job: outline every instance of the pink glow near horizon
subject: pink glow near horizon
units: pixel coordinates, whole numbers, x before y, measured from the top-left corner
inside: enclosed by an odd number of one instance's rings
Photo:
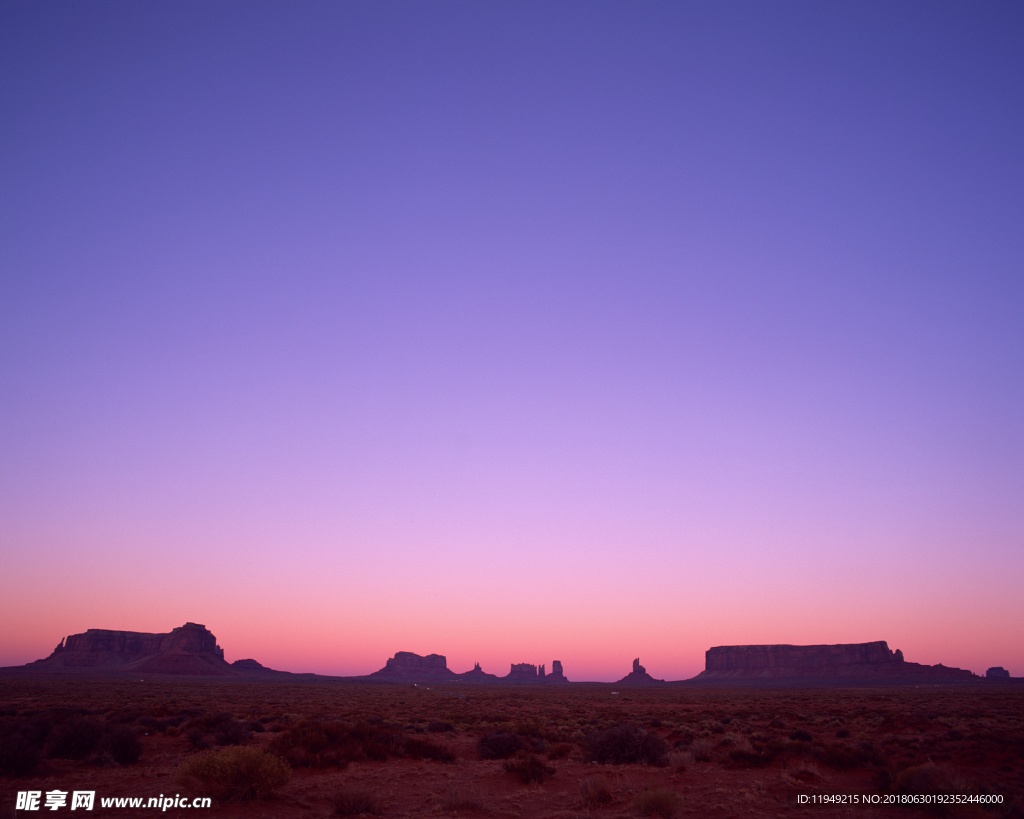
[[[94,628],[165,632],[187,621],[206,623],[232,660],[249,657],[279,669],[345,675],[374,672],[397,650],[445,654],[453,671],[562,660],[570,680],[618,680],[637,656],[655,678],[693,677],[711,645],[885,641],[915,662],[1024,673],[1024,276],[1024,108],[1024,15],[1019,7],[744,6],[742,14],[668,4],[274,8],[9,4],[0,11],[0,144],[0,576],[0,666],[45,657],[62,636]]]

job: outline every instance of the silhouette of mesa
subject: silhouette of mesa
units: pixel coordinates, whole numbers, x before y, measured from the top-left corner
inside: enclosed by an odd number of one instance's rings
[[[472,670],[457,674],[448,668],[445,656],[437,654],[421,656],[411,652],[397,652],[380,670],[364,676],[337,677],[272,670],[249,658],[228,663],[214,635],[203,624],[187,623],[164,634],[92,629],[64,638],[48,657],[20,666],[0,668],[2,676],[88,676],[202,678],[216,677],[243,681],[409,683],[549,685],[569,685],[560,661],[553,660],[549,674],[543,665],[514,663],[503,678],[483,671],[478,662]],[[691,680],[669,681],[654,679],[635,658],[631,672],[616,683],[574,683],[589,685],[646,686],[918,684],[1016,682],[1024,678],[1014,678],[1002,667],[991,667],[983,678],[966,670],[939,665],[924,665],[905,661],[901,650],[891,651],[884,640],[869,643],[807,646],[779,645],[721,646],[707,649],[705,670]]]

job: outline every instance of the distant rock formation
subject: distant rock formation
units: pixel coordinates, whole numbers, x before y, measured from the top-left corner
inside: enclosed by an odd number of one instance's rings
[[[976,677],[971,672],[939,665],[931,666],[905,662],[901,651],[891,651],[884,640],[871,643],[803,646],[783,645],[724,646],[710,648],[706,653],[706,669],[694,680],[725,679],[773,679],[819,677],[838,677],[854,679],[899,678],[961,678],[966,680]]]
[[[536,665],[525,663],[512,663],[510,672],[504,679],[508,680],[525,681],[536,681],[538,678],[538,669]]]
[[[556,660],[552,662],[552,670],[550,674],[546,673],[545,665],[538,666],[530,663],[512,663],[509,674],[499,679],[511,682],[528,682],[555,683],[568,682],[564,674],[561,662]]]
[[[455,675],[462,680],[469,682],[477,681],[482,682],[498,680],[497,675],[484,672],[479,663],[475,663],[474,668],[470,671]]]
[[[249,674],[264,674],[268,673],[277,674],[286,673],[276,671],[266,667],[253,659],[241,659],[231,663],[231,668],[236,671]]]
[[[435,654],[421,656],[411,652],[400,651],[387,661],[385,667],[367,676],[375,678],[418,679],[453,678],[457,676],[447,668],[446,656]]]
[[[89,629],[84,633],[71,635],[61,641],[49,657],[29,664],[24,668],[42,671],[79,670],[118,671],[163,675],[232,676],[232,667],[224,661],[224,654],[212,633],[201,624],[187,623],[167,633],[145,633],[99,629]]]
[[[664,683],[664,680],[657,680],[649,675],[646,670],[640,663],[639,658],[633,660],[633,666],[632,671],[628,675],[617,682],[616,685],[646,685],[656,683]]]
[[[1010,675],[1009,671],[1001,667],[991,667],[986,672],[986,678],[1009,678]]]

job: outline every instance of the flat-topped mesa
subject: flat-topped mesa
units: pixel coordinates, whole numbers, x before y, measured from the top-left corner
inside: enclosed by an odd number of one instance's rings
[[[986,670],[986,678],[1010,678],[1010,672],[1002,667],[992,667]]]
[[[454,677],[454,673],[447,669],[446,656],[435,654],[421,656],[411,652],[400,651],[387,661],[385,667],[369,675],[371,677],[419,678]]]
[[[213,634],[202,624],[187,623],[167,633],[147,633],[101,629],[89,629],[83,633],[71,635],[62,640],[51,655],[30,665],[46,669],[89,669],[120,670],[156,674],[231,675],[231,668],[224,660],[224,653]]]
[[[795,646],[791,645],[767,645],[723,646],[711,648],[706,652],[706,671],[758,671],[776,668],[795,668],[816,669],[854,665],[895,663],[902,661],[902,653],[890,651],[885,640],[862,644]]]
[[[505,679],[512,680],[529,680],[536,681],[538,678],[538,669],[536,665],[525,663],[512,663],[510,672]]]
[[[927,676],[973,678],[972,672],[938,665],[931,666],[905,662],[902,651],[889,649],[886,640],[859,644],[815,645],[808,646],[776,645],[721,646],[710,648],[706,653],[706,669],[697,678],[799,678],[803,677],[890,678]]]

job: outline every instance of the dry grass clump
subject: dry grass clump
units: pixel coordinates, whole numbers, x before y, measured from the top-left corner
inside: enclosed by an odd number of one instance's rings
[[[452,783],[448,783],[442,790],[438,798],[438,803],[441,809],[447,811],[455,811],[464,810],[487,811],[487,804],[483,795],[478,789],[466,787],[461,788]]]
[[[817,766],[813,761],[804,758],[800,758],[786,768],[788,773],[794,779],[806,781],[812,781],[819,778],[819,772]]]
[[[290,768],[284,760],[259,748],[250,746],[234,746],[221,751],[206,750],[189,758],[178,769],[178,781],[219,799],[234,801],[250,801],[265,798],[275,789],[287,783],[290,777]]]
[[[658,817],[658,819],[673,819],[681,805],[681,799],[677,794],[666,788],[658,787],[641,792],[634,800],[634,807],[640,816],[649,817]]]
[[[710,762],[712,758],[714,748],[713,743],[707,740],[696,740],[689,747],[695,761],[704,762]]]
[[[504,769],[508,772],[517,775],[522,782],[527,784],[535,782],[542,783],[546,777],[554,775],[557,769],[547,765],[536,756],[525,751],[519,751],[516,757],[504,763]]]
[[[590,777],[581,781],[579,787],[582,804],[585,809],[591,810],[611,803],[613,798],[610,787],[606,780],[600,777]]]
[[[375,815],[382,815],[382,800],[375,794],[365,789],[353,788],[341,788],[334,792],[330,799],[334,814],[342,816]]]

